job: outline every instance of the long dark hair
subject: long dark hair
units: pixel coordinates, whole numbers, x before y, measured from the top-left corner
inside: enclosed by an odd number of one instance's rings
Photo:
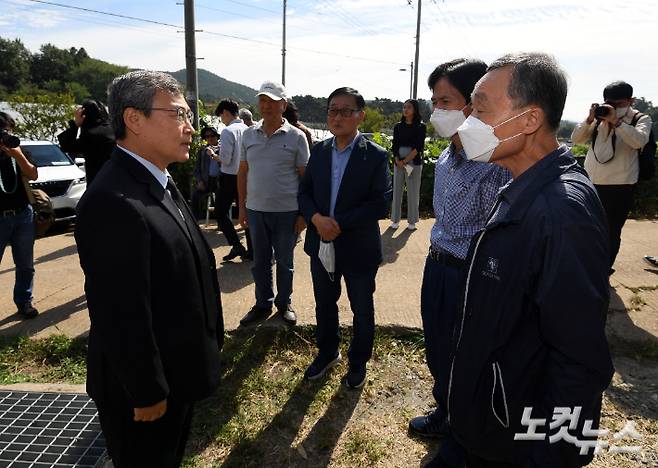
[[[413,124],[417,124],[421,123],[421,119],[418,100],[414,99],[408,99],[403,103],[405,104],[409,103],[412,105],[414,114],[413,119]],[[402,115],[401,118],[400,122],[405,123],[406,123],[406,119],[404,115]]]
[[[90,99],[85,99],[82,104],[83,112],[85,117],[82,126],[85,128],[94,127],[109,122],[109,117],[104,104],[99,101]]]

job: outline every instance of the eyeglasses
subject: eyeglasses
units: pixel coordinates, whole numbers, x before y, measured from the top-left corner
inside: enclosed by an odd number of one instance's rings
[[[338,116],[339,114],[343,117],[347,118],[358,112],[360,112],[360,109],[341,108],[343,109],[329,109],[327,113],[328,113],[328,116],[334,118]]]
[[[192,123],[194,119],[194,114],[191,110],[180,107],[177,107],[173,109],[163,108],[155,108],[143,109],[146,110],[156,110],[170,112],[176,112],[176,118],[179,123],[184,123],[187,118],[187,122]]]

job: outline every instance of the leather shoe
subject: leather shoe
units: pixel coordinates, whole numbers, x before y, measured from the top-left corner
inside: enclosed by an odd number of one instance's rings
[[[37,309],[33,307],[31,302],[26,303],[19,306],[17,312],[22,318],[27,319],[31,319],[37,317],[38,313]]]
[[[240,325],[246,326],[258,322],[265,320],[271,313],[271,308],[267,308],[259,307],[255,305],[251,309],[240,321]]]
[[[227,262],[239,257],[246,255],[246,251],[242,245],[238,246],[237,245],[232,247],[228,254],[223,257],[223,261]]]
[[[295,311],[294,311],[289,303],[285,308],[278,308],[278,312],[281,316],[285,323],[289,325],[294,326],[297,320]]]
[[[345,378],[345,384],[348,388],[353,389],[358,389],[364,386],[366,379],[366,364],[356,365],[350,364],[348,371]]]
[[[427,438],[439,438],[444,437],[450,433],[449,425],[446,418],[435,411],[424,416],[420,416],[412,418],[409,423],[409,432],[415,435]]]

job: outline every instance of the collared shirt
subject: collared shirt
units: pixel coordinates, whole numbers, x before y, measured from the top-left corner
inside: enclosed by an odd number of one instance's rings
[[[240,163],[240,149],[243,133],[248,127],[239,119],[234,119],[231,123],[222,130],[220,139],[221,143],[219,152],[219,156],[221,163],[221,172],[226,174],[237,175]]]
[[[611,129],[605,123],[598,125],[598,134],[594,146],[590,145],[585,160],[584,167],[593,183],[600,185],[624,185],[637,183],[639,174],[638,150],[642,148],[647,144],[652,126],[652,119],[647,115],[642,116],[637,122],[635,126],[630,125],[635,114],[635,109],[629,108],[619,127]],[[596,125],[596,121],[589,124],[585,121],[576,126],[572,134],[572,139],[575,144],[582,144],[591,143],[592,135]],[[612,143],[615,134],[614,158]]]
[[[155,178],[162,187],[166,188],[167,183],[169,175],[167,171],[163,171],[149,161],[119,145],[116,146],[125,152],[132,157],[146,168]]]
[[[298,211],[298,203],[297,198],[300,180],[298,168],[306,166],[309,158],[309,150],[306,137],[303,132],[291,125],[283,118],[283,124],[269,138],[262,127],[262,121],[247,129],[242,133],[241,154],[241,161],[248,162],[246,207],[251,210],[266,212],[283,212]]]
[[[510,180],[511,176],[508,171],[494,164],[476,162],[466,159],[464,151],[455,152],[455,148],[452,144],[441,153],[436,163],[433,200],[435,222],[431,232],[431,244],[435,250],[444,251],[462,260],[466,257],[471,239],[484,226],[498,194],[500,187]]]
[[[537,162],[515,179],[509,181],[503,186],[499,190],[495,206],[487,223],[488,226],[504,219],[507,215],[511,206],[515,204],[521,195],[525,190],[536,182],[538,173],[539,175],[544,169],[555,164],[555,160],[568,151],[565,146],[560,146],[559,148]]]
[[[349,161],[349,158],[355,145],[362,135],[357,130],[357,134],[350,144],[346,146],[342,151],[337,148],[335,136],[332,141],[331,183],[330,216],[333,217],[337,197],[345,170]]]

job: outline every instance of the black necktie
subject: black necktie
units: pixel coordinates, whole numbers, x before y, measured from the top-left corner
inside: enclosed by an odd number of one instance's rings
[[[166,189],[178,210],[181,216],[184,221],[186,220],[185,214],[185,207],[182,201],[181,195],[171,177],[168,177]]]

